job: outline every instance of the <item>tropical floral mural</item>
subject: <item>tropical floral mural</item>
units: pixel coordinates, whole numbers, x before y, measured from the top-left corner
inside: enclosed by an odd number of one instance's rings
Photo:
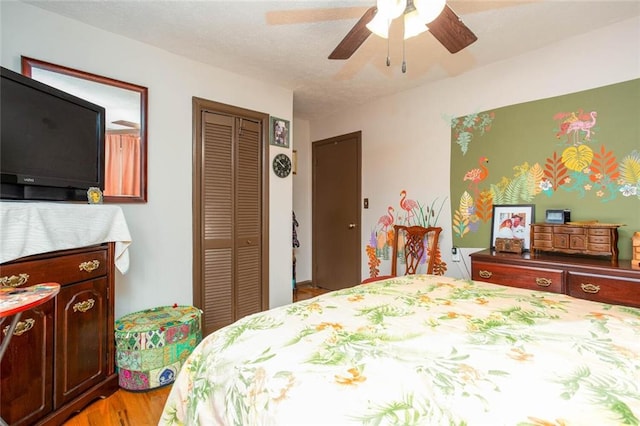
[[[573,220],[596,220],[601,222],[622,224],[619,242],[620,258],[629,258],[631,250],[631,235],[640,229],[640,107],[640,79],[591,90],[450,119],[452,135],[451,175],[453,244],[465,247],[485,247],[489,245],[493,206],[505,204],[535,204],[537,222],[544,221],[545,209],[571,209]]]
[[[380,275],[380,267],[384,262],[389,264],[383,266],[389,270],[393,249],[394,237],[394,224],[409,226],[421,226],[425,227],[436,226],[446,199],[436,199],[429,203],[423,203],[408,197],[407,190],[401,190],[398,204],[388,206],[385,214],[381,215],[377,222],[371,230],[369,242],[366,247],[370,277],[376,277]],[[431,242],[426,238],[424,242],[425,246],[425,257],[421,260],[421,264],[425,264],[429,256],[436,256],[434,264],[434,274],[442,275],[447,271],[446,263],[441,258],[441,253],[439,248],[434,252],[430,248]],[[405,243],[399,239],[398,262],[402,263],[404,259],[403,251]]]

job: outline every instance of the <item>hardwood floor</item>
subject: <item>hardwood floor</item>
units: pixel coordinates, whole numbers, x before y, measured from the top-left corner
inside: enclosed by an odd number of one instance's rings
[[[295,290],[294,289],[293,300],[294,302],[302,300],[306,300],[324,293],[328,292],[329,290],[324,289],[316,287],[308,286],[297,286]]]
[[[64,423],[65,426],[146,426],[157,425],[170,390],[171,386],[164,387],[146,392],[131,392],[120,389],[106,399],[98,400]]]
[[[108,398],[96,401],[66,422],[63,426],[146,426],[157,425],[172,386],[167,386],[162,388],[146,392],[131,392],[120,389]],[[293,298],[294,302],[308,299],[327,292],[327,290],[306,285],[300,285],[294,291]]]

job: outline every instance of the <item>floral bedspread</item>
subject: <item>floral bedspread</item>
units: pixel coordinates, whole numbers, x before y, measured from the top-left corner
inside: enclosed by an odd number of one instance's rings
[[[419,275],[360,285],[246,317],[206,337],[187,360],[173,387],[160,420],[160,425],[341,425],[345,424],[462,425],[638,425],[640,420],[640,309],[596,303],[558,294],[531,291],[439,276]]]

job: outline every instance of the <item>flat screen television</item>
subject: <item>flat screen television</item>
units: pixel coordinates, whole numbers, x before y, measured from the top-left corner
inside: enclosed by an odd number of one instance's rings
[[[105,148],[105,108],[7,69],[1,66],[0,99],[0,198],[20,200],[87,201],[87,190],[91,187],[104,188]]]

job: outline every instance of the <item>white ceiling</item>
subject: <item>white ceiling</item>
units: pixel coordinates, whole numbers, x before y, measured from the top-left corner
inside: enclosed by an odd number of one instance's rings
[[[399,25],[393,25],[390,39],[391,67],[386,66],[387,41],[372,35],[348,61],[327,60],[327,57],[367,9],[375,4],[375,0],[325,1],[214,1],[148,1],[31,0],[27,3],[198,61],[292,89],[294,94],[294,113],[297,117],[310,119],[382,96],[401,91],[433,81],[458,75],[479,67],[549,45],[557,41],[640,15],[640,0],[606,1],[565,0],[497,1],[471,0],[448,0],[449,5],[478,37],[478,41],[456,54],[450,54],[428,31],[406,42],[407,74],[401,73],[402,45]],[[589,46],[575,46],[587,55]]]

